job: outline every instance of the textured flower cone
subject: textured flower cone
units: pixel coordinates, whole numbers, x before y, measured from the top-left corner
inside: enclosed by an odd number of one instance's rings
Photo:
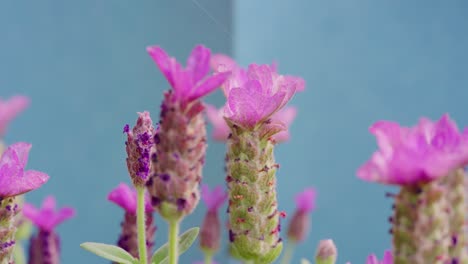
[[[138,243],[137,218],[135,214],[130,213],[126,212],[125,215],[124,220],[121,224],[122,232],[117,243],[118,246],[124,249],[136,258],[139,258]],[[156,229],[153,220],[153,216],[151,213],[147,213],[145,218],[146,222],[146,238],[147,252],[151,252],[154,245],[154,236]],[[149,260],[151,256],[148,256]]]
[[[8,264],[13,263],[13,259],[12,252],[15,245],[15,236],[16,228],[15,224],[17,215],[19,211],[18,205],[15,202],[15,198],[6,198],[0,201],[0,264]]]
[[[214,253],[219,250],[220,244],[221,226],[217,211],[208,211],[205,217],[201,228],[200,235],[200,245],[201,249],[209,253]]]
[[[197,100],[189,103],[182,104],[175,100],[172,91],[165,92],[165,99],[161,107],[161,117],[159,129],[155,136],[156,152],[152,157],[154,172],[147,184],[153,206],[161,215],[164,219],[179,219],[186,215],[190,214],[198,204],[200,198],[199,191],[199,186],[202,176],[202,168],[205,160],[206,142],[206,133],[205,122],[201,113],[203,106],[201,102]]]
[[[60,264],[60,240],[57,234],[53,232],[42,230],[40,230],[38,234],[32,237],[31,236],[29,251],[29,264]]]
[[[232,124],[231,128],[232,134],[228,141],[228,149],[227,166],[228,172],[227,181],[229,192],[229,218],[230,226],[229,235],[233,252],[243,259],[257,263],[271,263],[281,254],[282,244],[279,235],[280,227],[275,188],[276,184],[275,173],[278,166],[274,160],[273,150],[274,146],[267,135],[262,134],[261,130],[245,131]]]
[[[445,196],[445,189],[438,181],[434,181],[418,186],[405,186],[401,188],[400,192],[395,198],[395,209],[394,216],[392,220],[393,224],[394,264],[443,264],[448,263],[449,257],[450,233],[449,216],[446,210],[450,207]]]
[[[468,260],[467,251],[465,246],[467,242],[466,235],[465,221],[466,217],[466,201],[465,178],[465,172],[461,169],[457,169],[442,179],[443,183],[447,188],[446,198],[447,198],[450,205],[450,225],[451,243],[449,249],[449,253],[452,263],[467,264]]]

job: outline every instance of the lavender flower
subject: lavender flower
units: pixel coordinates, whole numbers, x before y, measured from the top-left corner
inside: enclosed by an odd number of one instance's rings
[[[467,240],[463,223],[465,219],[465,194],[463,186],[464,173],[461,168],[468,162],[468,137],[458,131],[456,124],[445,114],[439,121],[433,122],[425,118],[421,119],[418,125],[411,128],[401,127],[396,123],[384,121],[379,122],[371,127],[371,132],[376,135],[380,150],[374,153],[371,159],[358,170],[357,176],[365,180],[401,186],[401,190],[395,197],[394,215],[391,219],[394,247],[395,264],[406,263],[418,264],[433,263],[445,263],[449,261],[456,263],[464,263],[468,261],[467,253],[464,247]]]
[[[296,80],[279,75],[266,65],[259,66],[252,63],[246,73],[245,80],[232,81],[236,83],[244,83],[239,87],[224,87],[228,95],[224,116],[231,130],[231,135],[228,141],[227,166],[227,180],[229,191],[229,213],[231,250],[234,254],[245,260],[251,260],[263,263],[271,263],[277,258],[281,251],[282,245],[279,235],[280,227],[279,218],[280,214],[277,209],[275,172],[279,165],[275,163],[273,154],[274,144],[272,136],[285,129],[284,123],[273,121],[271,117],[282,108],[291,99],[299,84]]]
[[[15,239],[16,225],[18,222],[18,214],[20,210],[15,197],[22,194],[38,188],[50,178],[47,174],[41,172],[29,170],[25,170],[31,145],[27,143],[20,142],[12,145],[3,153],[0,159],[0,263],[9,263],[12,259],[12,251],[15,244]]]
[[[26,218],[27,218],[38,227],[39,231],[35,236],[31,237],[29,255],[29,264],[41,264],[45,263],[56,264],[60,263],[60,241],[58,235],[54,232],[54,228],[65,220],[72,218],[75,214],[75,210],[70,207],[65,207],[56,211],[56,202],[54,196],[49,196],[43,201],[41,209],[36,209],[33,205],[25,203],[23,213]]]
[[[210,50],[201,45],[194,48],[189,58],[185,69],[173,58],[169,57],[164,50],[159,47],[149,47],[148,51],[170,84],[172,89],[165,93],[165,97],[161,107],[161,118],[158,131],[154,137],[156,145],[156,154],[152,157],[154,169],[153,174],[147,185],[152,198],[152,204],[166,220],[180,219],[194,210],[199,200],[199,183],[202,177],[202,168],[205,160],[206,140],[206,133],[205,122],[201,113],[204,108],[200,98],[218,88],[229,76],[229,72],[220,73],[206,77],[209,71]]]
[[[128,170],[134,185],[138,187],[143,187],[147,181],[150,173],[152,169],[152,165],[150,159],[151,155],[155,152],[154,139],[155,130],[152,123],[149,113],[145,111],[142,113],[138,113],[139,117],[138,118],[135,127],[130,131],[128,124],[124,128],[124,133],[127,133],[126,150],[128,157],[126,158]]]
[[[2,100],[0,97],[0,138],[4,137],[8,124],[12,120],[29,105],[30,99],[24,96],[14,96],[7,100]]]
[[[211,192],[207,185],[202,185],[202,199],[205,203],[207,207],[207,212],[204,219],[201,229],[200,236],[200,246],[205,253],[211,255],[218,251],[220,244],[221,226],[218,214],[218,210],[223,204],[227,198],[227,194],[221,186],[217,186]]]
[[[303,241],[306,235],[308,229],[309,223],[309,214],[315,207],[315,201],[316,193],[314,189],[308,188],[296,196],[296,210],[289,225],[288,233],[288,237],[291,241],[296,242]]]
[[[108,200],[121,207],[125,212],[124,219],[121,224],[122,230],[117,245],[124,249],[137,259],[139,258],[138,243],[137,216],[136,212],[137,208],[137,194],[135,190],[130,188],[127,184],[121,183],[109,193]],[[152,248],[154,245],[154,236],[156,229],[153,220],[153,210],[150,201],[149,196],[146,195],[145,204],[146,237],[147,252],[152,252]]]

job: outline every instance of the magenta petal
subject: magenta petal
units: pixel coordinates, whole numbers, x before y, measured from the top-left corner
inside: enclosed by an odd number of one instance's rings
[[[225,110],[228,118],[239,125],[244,126],[247,128],[253,128],[258,121],[260,121],[261,117],[257,110],[257,105],[255,100],[251,96],[241,89],[237,88],[230,91],[228,101],[229,110]]]
[[[295,201],[296,199],[296,204],[297,210],[308,213],[315,209],[315,205],[316,193],[315,189],[311,188],[307,188],[302,192],[297,195],[296,196]]]
[[[252,80],[257,80],[260,84],[260,85],[264,90],[267,94],[272,95],[275,91],[272,90],[273,84],[273,79],[272,72],[269,66],[268,65],[264,65],[250,64],[248,68],[247,75],[248,73],[248,78]]]
[[[128,212],[135,214],[137,206],[136,195],[135,191],[133,190],[127,185],[123,183],[120,183],[119,185],[108,194],[108,200],[111,201],[121,207]]]
[[[230,57],[224,54],[212,54],[210,64],[213,71],[217,72],[221,72],[230,71],[238,67],[235,61]]]
[[[23,96],[14,96],[9,99],[4,101],[2,101],[0,97],[0,138],[5,133],[8,123],[12,120],[29,105],[30,101],[31,100],[27,97]]]
[[[32,146],[31,144],[23,142],[19,142],[12,145],[11,144],[11,149],[15,152],[15,156],[16,156],[20,166],[24,168],[26,165],[28,160],[29,152]]]
[[[172,86],[174,86],[174,79],[172,71],[173,64],[176,63],[174,59],[169,56],[161,47],[157,46],[150,46],[152,47],[147,47],[147,51],[149,54],[153,59],[159,68],[170,84]]]
[[[384,252],[384,256],[381,264],[393,264],[393,256],[391,251],[387,250]]]
[[[207,48],[202,45],[197,45],[192,51],[187,61],[187,69],[191,71],[193,78],[193,83],[196,83],[202,79],[209,73],[210,69],[210,59],[211,51]]]
[[[196,86],[194,91],[190,94],[189,100],[194,100],[204,96],[218,88],[226,81],[229,76],[230,76],[231,72],[221,72],[223,73],[218,73],[211,76],[202,81],[199,85]]]
[[[213,133],[212,135],[215,140],[222,141],[226,141],[230,133],[230,131],[229,127],[223,117],[223,115],[224,109],[222,108],[218,110],[213,105],[205,104],[206,113],[209,120],[213,127]]]
[[[31,204],[25,203],[23,208],[23,212],[24,216],[41,229],[47,231],[51,231],[58,225],[64,221],[71,218],[75,215],[75,211],[73,208],[67,207],[62,208],[57,211],[55,209],[55,198],[52,196],[48,196],[43,203],[42,207],[39,209],[34,208]]]
[[[379,264],[379,261],[375,254],[370,254],[372,255],[369,255],[366,261],[366,264]]]
[[[212,190],[210,192],[209,186],[205,184],[203,184],[201,188],[202,194],[202,199],[205,203],[208,209],[208,210],[215,211],[219,209],[227,199],[227,193],[223,188],[222,186],[217,186]]]

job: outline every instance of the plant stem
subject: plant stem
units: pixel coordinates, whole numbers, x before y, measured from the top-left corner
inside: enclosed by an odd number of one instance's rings
[[[25,264],[26,262],[25,254],[24,249],[22,245],[18,243],[19,244],[16,244],[13,250],[14,262],[16,264]]]
[[[205,262],[203,263],[207,264],[211,264],[212,263],[212,259],[213,255],[211,252],[205,252]]]
[[[281,264],[290,264],[291,262],[292,257],[294,252],[295,244],[294,242],[290,241],[288,241],[288,243],[283,254],[282,261],[281,259]]]
[[[145,217],[145,188],[143,187],[137,187],[137,217],[138,237],[139,259],[141,264],[147,264],[148,259],[147,254],[146,236]]]
[[[178,260],[178,240],[179,224],[179,220],[175,220],[171,219],[172,220],[169,220],[169,248],[169,264],[177,264]]]

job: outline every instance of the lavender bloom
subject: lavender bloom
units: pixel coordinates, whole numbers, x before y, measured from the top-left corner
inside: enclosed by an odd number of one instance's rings
[[[24,216],[40,229],[37,234],[31,237],[29,252],[29,264],[41,264],[45,263],[56,264],[60,263],[60,241],[58,235],[54,232],[54,228],[65,220],[72,218],[75,214],[75,210],[70,207],[65,207],[56,211],[56,202],[54,196],[49,196],[43,201],[41,209],[37,209],[32,205],[28,203],[24,204],[23,212]]]
[[[155,152],[154,137],[155,131],[149,113],[145,111],[142,113],[138,113],[139,117],[132,131],[127,124],[124,128],[124,133],[127,133],[126,150],[128,156],[126,160],[129,173],[133,182],[136,187],[143,187],[147,181],[150,173],[152,169],[152,165],[150,159],[151,155]]]
[[[218,209],[223,205],[227,198],[227,194],[221,186],[217,186],[211,192],[207,185],[202,185],[202,199],[205,203],[207,207],[207,212],[204,219],[201,229],[200,236],[200,246],[202,250],[206,251],[206,254],[212,254],[218,251],[220,244],[221,226],[218,214]]]
[[[371,127],[371,132],[376,135],[380,150],[374,153],[371,159],[358,170],[358,177],[370,181],[401,186],[400,192],[395,197],[394,215],[391,219],[394,248],[394,263],[399,264],[409,263],[416,264],[436,263],[444,264],[448,261],[464,263],[468,261],[467,253],[464,248],[466,241],[464,223],[466,211],[465,200],[465,194],[463,186],[464,178],[464,173],[462,169],[468,162],[468,138],[465,133],[460,133],[455,123],[445,115],[435,123],[423,117],[417,126],[411,128],[401,127],[396,123],[384,121],[378,122]]]
[[[289,239],[295,242],[303,241],[306,235],[309,225],[309,214],[315,207],[316,192],[313,188],[308,188],[296,196],[296,210],[289,225],[288,231],[288,235]]]
[[[161,106],[161,117],[158,131],[155,136],[156,152],[152,157],[154,167],[152,176],[147,185],[152,198],[153,207],[166,219],[178,220],[192,212],[198,203],[199,199],[199,183],[202,178],[202,169],[204,164],[206,147],[206,133],[205,122],[201,113],[204,107],[200,100],[205,95],[213,91],[221,85],[230,74],[226,72],[208,76],[210,56],[210,50],[201,45],[194,48],[188,59],[185,70],[174,58],[170,58],[160,47],[149,47],[148,51],[170,84],[172,89],[165,93],[164,101]]]
[[[137,204],[137,192],[126,184],[122,183],[108,194],[108,200],[121,207],[125,212],[124,219],[121,224],[122,230],[117,243],[118,246],[124,249],[137,259],[139,258],[138,243],[137,220],[136,212]],[[154,245],[154,236],[156,229],[153,219],[153,210],[150,201],[149,196],[145,196],[145,205],[146,237],[147,252],[152,252],[152,248]]]
[[[29,105],[30,99],[24,96],[14,96],[9,99],[4,101],[0,97],[0,138],[4,137],[8,124],[12,120]]]
[[[12,251],[15,244],[15,238],[16,226],[19,220],[18,215],[20,209],[14,197],[38,188],[50,178],[47,174],[41,172],[29,170],[25,170],[31,145],[23,142],[11,145],[2,155],[0,159],[0,263],[10,263],[12,256]]]

